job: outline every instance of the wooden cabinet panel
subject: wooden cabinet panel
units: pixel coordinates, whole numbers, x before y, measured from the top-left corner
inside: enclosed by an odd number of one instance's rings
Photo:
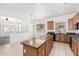
[[[74,51],[74,40],[72,38],[72,51]]]
[[[61,37],[60,39],[60,34],[58,33],[56,33],[56,37],[55,35],[56,39],[56,41],[60,41]]]
[[[72,44],[70,43],[71,39],[69,35],[65,35],[65,40],[64,38],[65,42],[66,43]]]
[[[54,21],[47,21],[47,29],[49,30],[53,30],[54,28]]]
[[[79,56],[79,41],[77,44],[77,56]]]
[[[60,39],[61,42],[65,42],[65,35],[63,34],[61,34],[61,39],[60,37],[61,41]]]
[[[72,41],[72,48],[74,55],[77,55],[77,43],[76,39],[73,38]]]
[[[77,22],[79,22],[79,11],[76,16],[77,20],[76,18]]]
[[[67,34],[57,33],[56,34],[56,41],[66,43],[70,43],[70,40]]]
[[[26,56],[32,56],[32,55],[36,56],[37,54],[37,50],[35,48],[31,48],[30,46],[23,45],[23,55]]]
[[[46,56],[49,55],[49,54],[52,48],[53,44],[53,43],[52,39],[49,39],[46,43]]]
[[[46,48],[45,50],[45,44],[39,48],[38,51],[38,56],[45,56],[46,52],[45,53]]]
[[[51,42],[47,41],[46,44],[46,55],[50,54],[49,53],[50,45],[49,43]]]
[[[76,14],[73,18],[73,27],[77,22],[77,16]]]
[[[68,28],[69,30],[73,28],[73,18],[69,19],[68,20]]]

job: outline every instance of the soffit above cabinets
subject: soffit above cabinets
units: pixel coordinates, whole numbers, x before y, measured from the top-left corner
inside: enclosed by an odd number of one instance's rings
[[[77,3],[66,3],[68,4],[62,3],[42,3],[38,4],[34,3],[0,3],[0,16],[5,16],[17,18],[22,20],[25,21],[33,19],[36,19],[50,17],[59,16],[67,14],[69,14],[73,13],[79,9],[79,4]]]

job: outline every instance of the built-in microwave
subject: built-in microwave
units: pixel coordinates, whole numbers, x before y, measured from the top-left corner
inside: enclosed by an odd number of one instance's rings
[[[77,22],[76,25],[76,29],[79,30],[79,22]]]
[[[79,22],[77,22],[77,23],[73,25],[73,29],[75,30],[79,30]]]

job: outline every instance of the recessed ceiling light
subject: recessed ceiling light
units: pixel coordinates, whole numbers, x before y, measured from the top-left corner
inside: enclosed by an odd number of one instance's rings
[[[62,10],[58,11],[61,13],[64,11]]]
[[[40,3],[36,3],[36,5],[40,5]]]

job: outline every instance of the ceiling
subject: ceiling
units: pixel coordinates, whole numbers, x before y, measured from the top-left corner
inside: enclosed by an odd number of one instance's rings
[[[39,3],[41,4],[33,3],[0,3],[0,16],[6,16],[15,18],[20,19],[24,21],[30,20],[33,19],[45,18],[50,17],[60,16],[63,15],[73,13],[79,9],[79,4],[77,3]]]

